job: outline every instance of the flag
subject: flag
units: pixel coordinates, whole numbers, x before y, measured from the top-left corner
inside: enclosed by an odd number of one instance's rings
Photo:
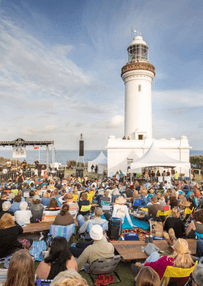
[[[40,149],[39,148],[39,146],[34,146],[34,150]]]

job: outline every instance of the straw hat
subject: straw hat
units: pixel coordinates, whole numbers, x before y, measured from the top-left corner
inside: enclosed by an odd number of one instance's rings
[[[189,254],[191,253],[188,246],[188,242],[185,239],[179,238],[172,247],[173,247],[174,251],[179,254]]]
[[[117,204],[121,204],[121,205],[126,203],[126,199],[122,196],[119,196],[119,197],[115,199],[115,203]]]
[[[192,204],[190,202],[185,199],[179,204],[184,207],[188,207]]]
[[[103,237],[103,230],[101,226],[99,225],[93,225],[91,229],[90,230],[90,237],[94,240],[101,240]]]

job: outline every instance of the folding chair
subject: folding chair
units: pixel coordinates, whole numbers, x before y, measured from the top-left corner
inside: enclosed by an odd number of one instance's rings
[[[73,202],[77,202],[78,200],[78,195],[77,194],[73,194]]]
[[[66,238],[67,242],[69,242],[73,234],[74,236],[75,232],[75,224],[71,224],[66,226],[56,225],[51,225],[50,228],[49,234],[53,237],[59,236],[64,237]]]
[[[92,275],[97,275],[114,273],[118,279],[118,281],[110,284],[120,283],[121,281],[120,277],[119,276],[115,270],[116,266],[117,266],[121,259],[121,257],[120,255],[116,255],[116,256],[109,258],[102,258],[98,259],[91,263],[87,271],[86,271],[89,275],[94,285],[95,282],[94,279]]]
[[[185,284],[189,278],[191,273],[193,272],[198,263],[198,261],[196,261],[195,265],[190,268],[187,268],[187,269],[170,266],[167,266],[166,270],[165,271],[162,279],[161,282],[160,286],[165,286],[172,282],[176,282],[177,284],[175,285],[180,286],[186,285]]]
[[[111,210],[110,201],[105,201],[101,200],[100,203],[103,211],[110,211]]]
[[[91,238],[89,234],[90,231],[93,225],[97,225],[99,224],[97,223],[93,223],[91,220],[88,224],[87,229],[87,231],[79,236],[81,237],[83,241],[86,240],[91,240]],[[103,231],[104,232],[108,230],[108,222],[107,220],[103,223],[98,225],[100,225],[102,227]]]
[[[168,217],[170,217],[172,210],[170,210],[163,212],[160,210],[158,210],[156,216],[159,217],[164,216],[166,220]]]

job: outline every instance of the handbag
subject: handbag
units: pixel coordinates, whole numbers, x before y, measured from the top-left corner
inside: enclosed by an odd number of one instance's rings
[[[160,218],[156,218],[153,220],[149,220],[150,226],[150,231],[151,235],[159,237],[163,237],[163,224],[161,220],[160,222]]]

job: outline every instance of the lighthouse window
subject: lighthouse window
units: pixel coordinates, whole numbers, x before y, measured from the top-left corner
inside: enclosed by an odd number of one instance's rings
[[[138,135],[138,140],[143,140],[143,135]]]
[[[140,93],[141,89],[141,85],[138,86],[138,90]]]

